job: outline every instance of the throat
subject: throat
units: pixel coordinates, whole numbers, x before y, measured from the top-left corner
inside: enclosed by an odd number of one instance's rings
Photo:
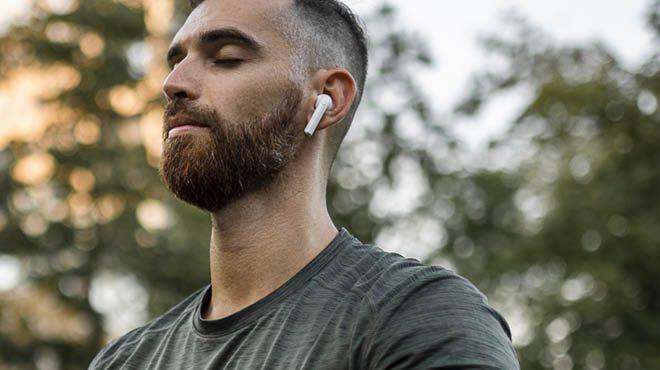
[[[311,227],[294,227],[288,222],[291,218],[276,218],[282,221],[277,224],[262,223],[251,223],[260,227],[250,226],[220,230],[216,221],[214,221],[210,251],[210,266],[212,290],[208,306],[203,311],[205,319],[217,319],[229,316],[259,301],[282,286],[299,272],[330,244],[339,232],[330,221],[326,224],[318,223]]]

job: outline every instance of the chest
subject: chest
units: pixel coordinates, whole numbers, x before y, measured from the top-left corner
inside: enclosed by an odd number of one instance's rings
[[[228,332],[213,333],[196,331],[192,324],[183,324],[169,329],[165,332],[144,336],[132,349],[121,369],[195,370],[266,369],[272,370],[283,369],[360,369],[362,350],[369,324],[368,313],[362,312],[356,302],[336,302],[318,306],[311,302],[307,304],[299,302],[293,307],[285,307],[269,312],[253,322],[248,322]]]

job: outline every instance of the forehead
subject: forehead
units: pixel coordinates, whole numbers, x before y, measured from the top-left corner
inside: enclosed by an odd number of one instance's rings
[[[283,20],[287,10],[290,6],[291,0],[205,0],[192,11],[181,28],[174,37],[173,43],[183,43],[201,33],[209,30],[226,27],[232,27],[238,29],[267,44],[275,36],[282,34]]]

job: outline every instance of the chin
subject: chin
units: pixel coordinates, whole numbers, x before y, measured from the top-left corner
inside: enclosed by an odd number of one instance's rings
[[[228,203],[219,199],[216,193],[218,183],[222,184],[226,182],[218,177],[222,176],[215,171],[218,166],[213,150],[212,141],[205,139],[199,135],[181,135],[166,139],[163,145],[163,153],[160,165],[160,171],[161,179],[171,192],[180,199],[194,206],[207,211],[215,211],[220,207]]]

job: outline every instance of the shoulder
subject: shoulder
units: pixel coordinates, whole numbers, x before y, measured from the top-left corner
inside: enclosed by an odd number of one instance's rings
[[[360,275],[352,289],[360,291],[365,304],[369,306],[372,316],[362,357],[364,368],[397,369],[431,368],[518,369],[518,363],[511,341],[511,334],[505,319],[489,305],[486,297],[471,282],[457,274],[442,267],[424,264],[414,259],[405,258],[395,253],[388,253],[370,245],[355,244],[350,253],[354,263],[348,270],[351,274]]]
[[[100,351],[89,366],[89,370],[116,368],[112,366],[108,366],[129,352],[133,352],[135,345],[147,336],[153,336],[157,337],[166,333],[169,329],[183,318],[188,317],[195,309],[208,288],[208,285],[198,290],[186,298],[162,315],[148,322],[143,326],[136,328],[121,336],[113,340]]]
[[[360,291],[369,301],[379,311],[406,301],[410,299],[428,299],[439,304],[455,305],[472,304],[487,304],[486,298],[471,282],[459,275],[449,270],[439,266],[425,264],[415,259],[407,258],[395,253],[386,252],[375,246],[363,244],[354,239],[354,243],[343,256],[343,274],[353,275],[353,279],[347,279],[353,283],[352,289]]]

